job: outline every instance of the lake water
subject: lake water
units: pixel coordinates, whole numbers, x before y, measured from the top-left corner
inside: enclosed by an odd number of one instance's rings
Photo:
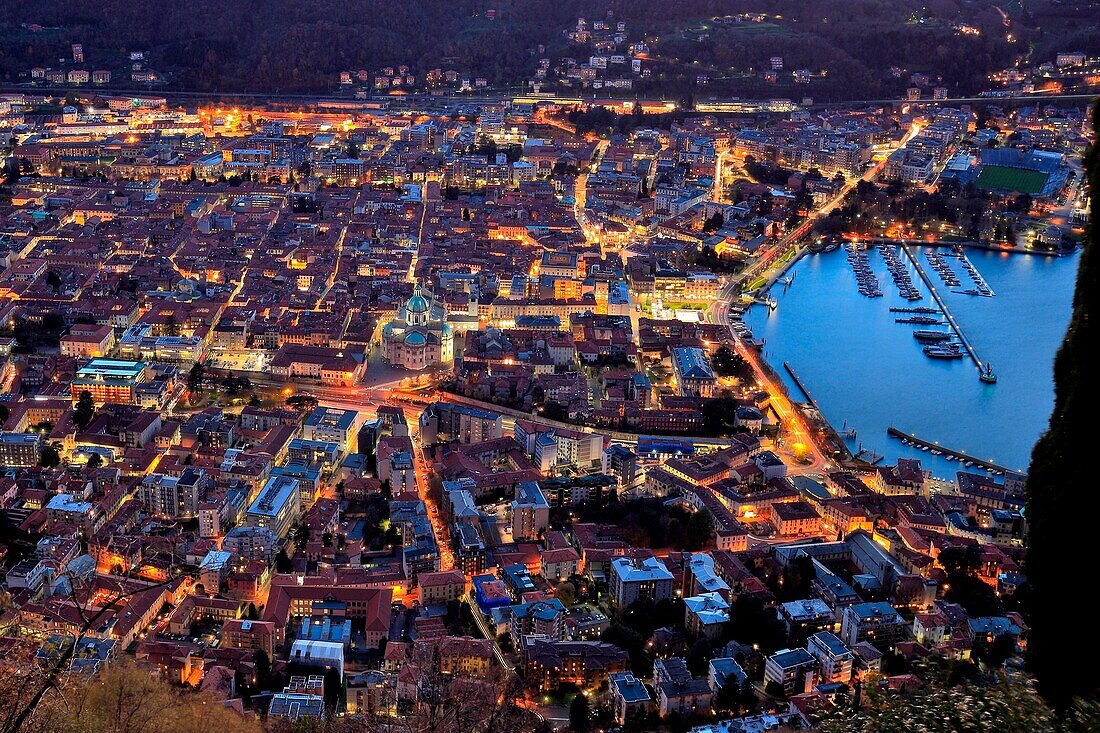
[[[999,379],[992,385],[979,382],[977,369],[970,359],[950,360],[926,358],[911,331],[930,327],[897,324],[890,307],[936,307],[927,288],[900,253],[924,299],[911,303],[901,298],[880,254],[875,248],[866,253],[885,296],[873,299],[862,297],[844,251],[806,256],[791,269],[792,285],[776,284],[770,293],[779,301],[775,311],[755,305],[744,316],[757,339],[765,339],[764,354],[796,400],[803,398],[782,365],[788,361],[835,428],[854,427],[858,436],[848,444],[854,449],[861,445],[885,456],[887,465],[899,457],[918,457],[936,476],[952,478],[961,465],[908,446],[886,434],[889,426],[1019,471],[1026,469],[1033,445],[1046,428],[1053,403],[1052,361],[1068,324],[1079,255],[1048,257],[967,249],[966,255],[996,295],[990,299],[951,292],[927,263],[921,247],[919,260],[981,359],[991,364]],[[958,258],[944,257],[963,283],[955,291],[974,287]]]

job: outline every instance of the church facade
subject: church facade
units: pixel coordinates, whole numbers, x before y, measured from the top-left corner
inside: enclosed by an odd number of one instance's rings
[[[417,284],[412,295],[399,310],[397,318],[385,325],[382,332],[381,345],[383,358],[388,364],[414,371],[418,371],[452,363],[454,356],[454,333],[452,327],[446,323],[443,305],[429,295]]]

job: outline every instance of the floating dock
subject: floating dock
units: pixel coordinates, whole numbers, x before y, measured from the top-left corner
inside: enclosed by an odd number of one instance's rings
[[[1016,471],[992,462],[974,457],[964,452],[950,449],[933,442],[928,441],[890,426],[887,430],[888,435],[895,438],[908,440],[919,447],[925,447],[939,451],[944,455],[954,457],[964,464],[966,462],[972,462],[975,466],[991,471],[1006,473],[1018,473]]]
[[[980,376],[986,371],[986,366],[977,353],[957,322],[954,318],[928,275],[917,258],[906,244],[902,244],[901,248],[913,264],[917,273],[928,288],[931,296],[942,312],[949,326],[953,329],[965,350],[977,368]]]

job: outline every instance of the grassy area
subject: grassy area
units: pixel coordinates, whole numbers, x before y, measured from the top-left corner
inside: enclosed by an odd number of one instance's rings
[[[1041,191],[1047,181],[1047,174],[1032,170],[992,165],[985,165],[982,170],[976,182],[979,187],[993,190],[1006,191],[1014,191],[1020,193],[1035,194]]]
[[[767,277],[759,276],[747,284],[744,289],[746,291],[753,291],[758,289],[764,285],[767,281]]]

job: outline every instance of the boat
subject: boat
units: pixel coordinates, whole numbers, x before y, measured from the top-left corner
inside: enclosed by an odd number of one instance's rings
[[[934,358],[942,358],[949,359],[962,358],[963,352],[960,344],[956,342],[951,343],[927,345],[923,348],[923,352],[928,356]]]
[[[835,242],[829,242],[824,248],[823,252],[828,253],[836,251],[839,247],[839,244]]]
[[[925,329],[918,329],[913,332],[913,337],[919,341],[942,341],[950,339],[952,336],[951,332],[943,330]]]
[[[969,468],[969,467],[973,467],[975,465],[973,461],[966,461],[964,465]]]
[[[990,364],[986,363],[980,374],[979,378],[983,383],[992,384],[997,382],[997,376],[993,371]]]
[[[942,454],[942,451],[935,449],[933,449],[929,452],[933,455],[938,456]]]
[[[929,447],[927,446],[921,446],[921,450],[926,452],[929,451]]]

